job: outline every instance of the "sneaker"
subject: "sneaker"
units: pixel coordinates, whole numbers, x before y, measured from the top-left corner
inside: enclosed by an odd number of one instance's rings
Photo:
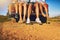
[[[41,24],[41,22],[39,18],[36,18],[36,22],[40,24]]]
[[[30,19],[28,17],[26,23],[29,24],[30,23]]]

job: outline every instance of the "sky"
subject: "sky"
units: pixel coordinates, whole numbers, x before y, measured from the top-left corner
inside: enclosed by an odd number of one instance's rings
[[[60,16],[60,0],[46,0],[47,5],[48,3],[49,9],[49,16],[51,17]],[[6,14],[8,11],[8,6],[11,2],[11,0],[0,0],[0,15],[6,15]]]

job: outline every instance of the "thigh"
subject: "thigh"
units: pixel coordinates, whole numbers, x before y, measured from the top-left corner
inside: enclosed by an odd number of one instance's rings
[[[19,6],[23,6],[23,2],[19,2]]]

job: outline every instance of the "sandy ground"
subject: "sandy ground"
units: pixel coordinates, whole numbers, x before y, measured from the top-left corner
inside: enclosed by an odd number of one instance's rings
[[[46,24],[46,23],[42,25],[40,25],[36,23],[32,24],[34,25],[29,25],[17,23],[8,22],[4,22],[6,23],[1,24],[3,28],[2,27],[1,38],[0,39],[3,40],[60,40],[60,22],[50,22],[50,24]]]

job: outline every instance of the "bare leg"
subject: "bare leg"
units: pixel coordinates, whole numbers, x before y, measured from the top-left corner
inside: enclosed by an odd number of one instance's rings
[[[49,17],[48,12],[48,5],[46,4],[41,4],[40,2],[40,8],[41,12],[44,17],[47,17],[47,24],[48,22]],[[42,5],[45,9],[46,14],[43,13]]]
[[[40,10],[43,16],[46,17],[46,16],[43,11],[43,7],[41,6],[43,6],[41,2],[40,4]]]
[[[18,13],[18,3],[16,3],[15,6],[16,13]]]
[[[47,22],[48,24],[49,18],[48,9],[48,5],[46,4],[44,4],[43,7],[44,7],[46,12]]]
[[[23,21],[25,22],[27,20],[25,20],[27,8],[27,4],[25,3],[23,4],[24,10],[24,14]]]
[[[35,8],[36,14],[36,18],[39,18],[39,12],[38,3],[35,3],[35,6],[36,10]]]
[[[31,10],[32,4],[30,3],[28,7],[28,13],[27,22],[25,23],[30,23],[30,17],[32,9]]]
[[[19,23],[22,22],[22,3],[19,3],[19,17],[20,15]]]
[[[40,19],[39,18],[39,14],[40,16],[39,11],[38,3],[35,3],[35,6],[36,10],[35,8],[36,14],[36,21],[37,23],[41,23]]]

